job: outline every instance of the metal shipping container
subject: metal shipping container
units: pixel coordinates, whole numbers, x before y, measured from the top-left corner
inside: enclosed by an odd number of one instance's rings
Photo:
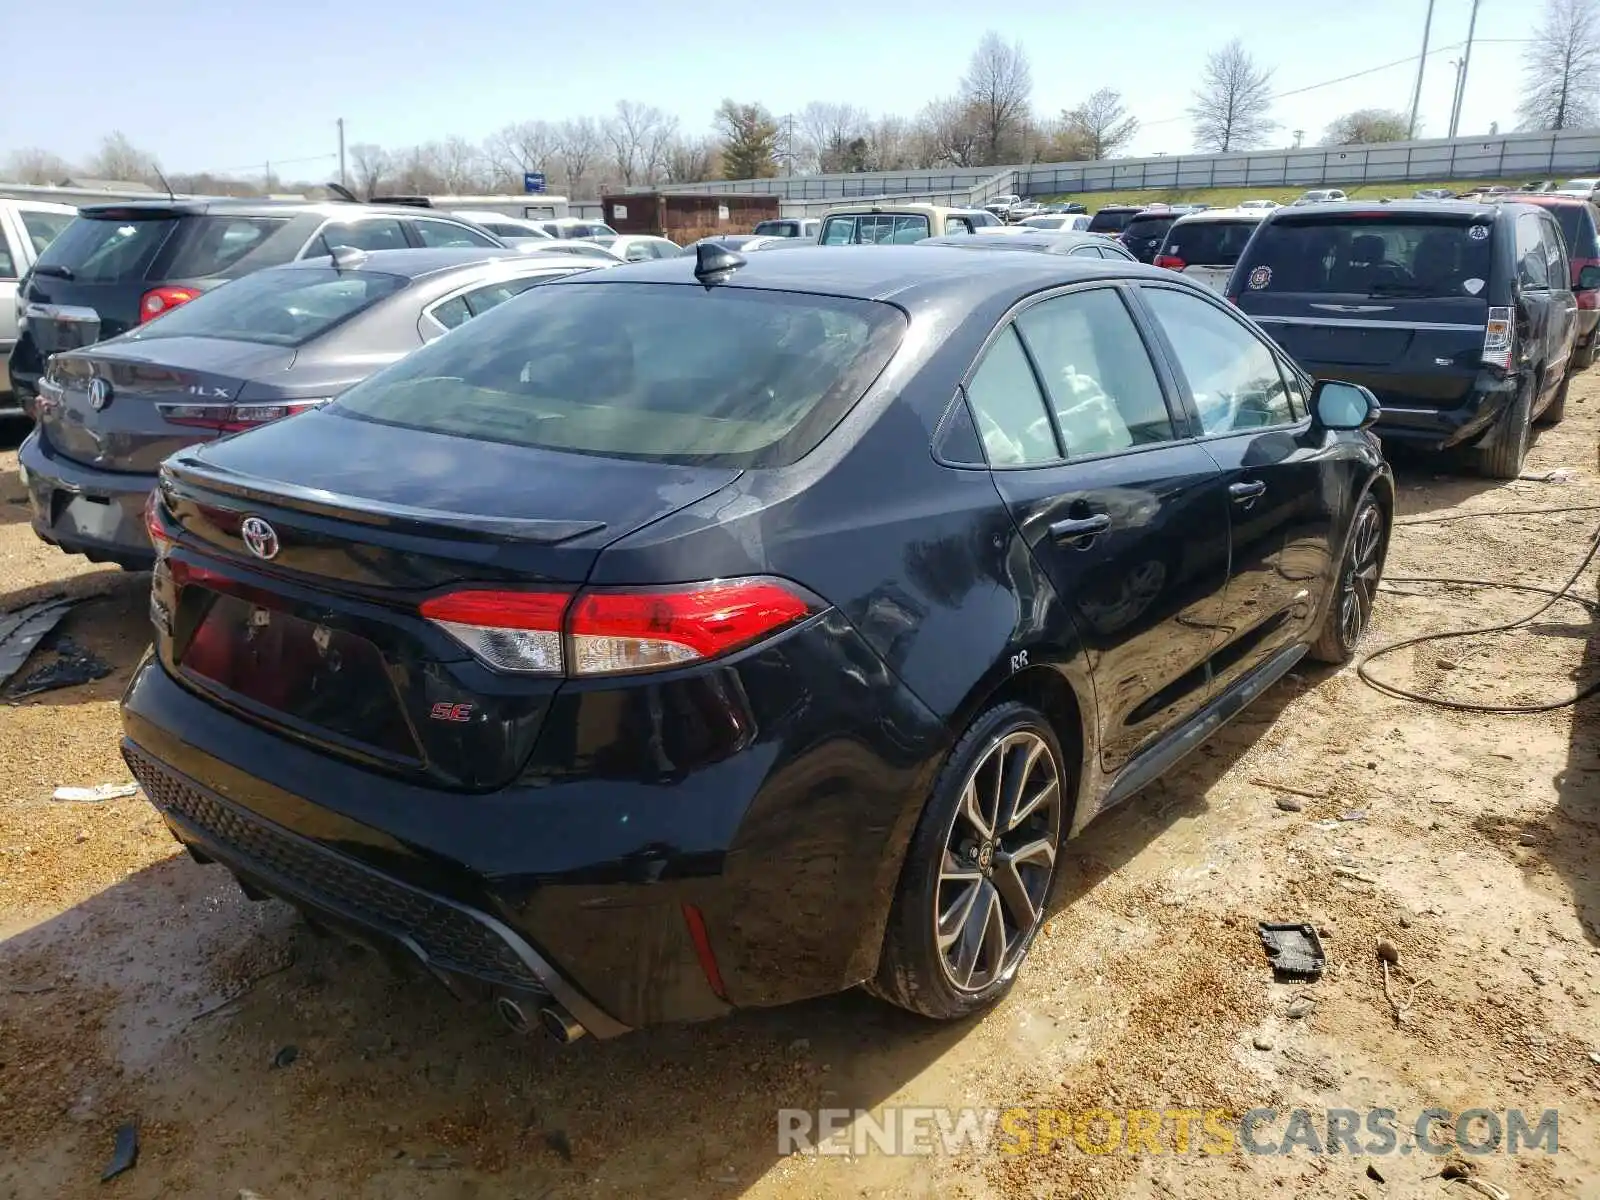
[[[779,217],[780,200],[776,195],[746,194],[631,192],[604,196],[602,202],[604,220],[621,234],[644,234],[666,237],[682,245],[707,236],[750,233],[758,222]]]

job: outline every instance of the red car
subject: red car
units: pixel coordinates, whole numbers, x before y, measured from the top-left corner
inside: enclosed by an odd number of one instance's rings
[[[1517,203],[1537,205],[1550,209],[1562,228],[1568,248],[1572,284],[1579,308],[1577,337],[1571,365],[1573,370],[1585,369],[1594,363],[1597,350],[1596,332],[1600,324],[1600,294],[1593,290],[1580,290],[1577,286],[1581,270],[1586,266],[1600,266],[1600,211],[1593,202],[1579,197],[1548,194],[1523,194],[1515,197]]]

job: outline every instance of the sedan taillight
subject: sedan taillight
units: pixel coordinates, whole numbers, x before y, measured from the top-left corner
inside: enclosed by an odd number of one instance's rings
[[[188,302],[201,294],[200,290],[178,286],[164,286],[147,291],[141,298],[139,310],[139,320],[141,324],[157,318],[172,309]]]
[[[239,432],[319,407],[329,402],[326,398],[302,401],[231,404],[212,404],[162,403],[157,405],[159,414],[170,424],[206,429],[224,433]]]
[[[488,666],[506,672],[587,677],[658,670],[711,660],[755,643],[821,611],[821,606],[786,582],[767,578],[745,578],[659,588],[588,589],[580,593],[466,589],[430,598],[420,605],[421,614],[442,628]]]

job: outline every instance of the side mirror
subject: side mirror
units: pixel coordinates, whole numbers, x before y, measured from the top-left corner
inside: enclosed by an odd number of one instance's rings
[[[1368,428],[1378,420],[1382,409],[1371,391],[1363,386],[1331,380],[1316,383],[1312,395],[1312,410],[1317,423],[1330,430],[1355,430]]]
[[[1576,290],[1583,291],[1600,290],[1600,265],[1586,265],[1580,269]]]

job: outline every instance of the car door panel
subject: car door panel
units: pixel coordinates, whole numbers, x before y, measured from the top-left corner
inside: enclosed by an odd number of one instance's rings
[[[1212,651],[1213,694],[1228,687],[1290,645],[1309,640],[1321,599],[1330,585],[1337,519],[1351,470],[1335,452],[1328,434],[1315,428],[1306,413],[1303,382],[1263,338],[1221,304],[1188,289],[1144,285],[1138,293],[1152,312],[1203,437],[1201,445],[1219,467],[1229,506],[1231,562]]]
[[[1220,470],[1171,412],[1167,385],[1119,288],[1100,286],[1072,290],[1032,303],[993,343],[965,388],[998,491],[1085,647],[1097,698],[1100,771],[1112,776],[1143,748],[1194,714],[1209,690],[1207,663],[1228,575],[1228,511]]]

